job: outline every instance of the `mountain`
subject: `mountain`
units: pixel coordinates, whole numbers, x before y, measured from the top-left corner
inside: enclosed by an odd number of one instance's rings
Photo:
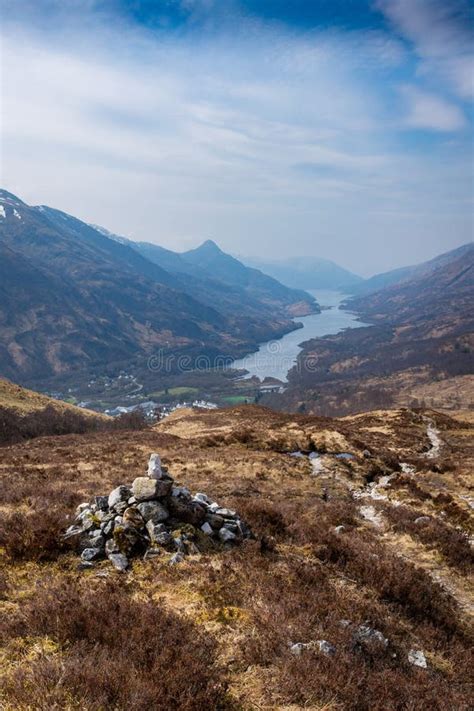
[[[458,248],[442,254],[429,261],[419,264],[400,268],[376,275],[366,280],[353,285],[349,292],[354,295],[361,295],[372,293],[376,291],[430,274],[439,268],[465,255],[469,255],[472,248],[472,242]]]
[[[176,277],[141,254],[125,240],[120,241],[61,211],[45,206],[31,207],[7,191],[0,191],[0,367],[3,375],[23,382],[36,381],[83,368],[101,368],[114,363],[122,363],[166,349],[175,355],[185,351],[193,356],[210,354],[237,355],[253,350],[259,341],[279,336],[295,327],[290,318],[291,297],[285,287],[280,287],[288,299],[274,302],[271,314],[267,302],[239,303],[239,294],[228,297],[225,308],[218,308],[221,293],[234,288],[219,284],[214,300],[195,298],[206,294],[206,281],[198,285],[190,278]],[[307,296],[307,306],[311,309],[311,297]]]
[[[305,291],[289,288],[272,277],[268,276],[258,269],[246,266],[234,257],[223,252],[213,240],[207,240],[197,248],[186,252],[181,255],[185,261],[204,271],[214,278],[235,286],[243,288],[249,293],[255,295],[271,307],[280,302],[292,308],[296,299],[303,303],[308,301],[308,295]],[[296,315],[306,315],[301,313]]]
[[[262,270],[283,283],[293,288],[306,289],[326,289],[352,293],[354,287],[365,282],[361,277],[341,267],[333,261],[314,257],[295,257],[283,260],[275,261],[253,258],[245,258],[247,263]]]
[[[468,245],[462,249],[442,255],[434,261],[438,266],[433,269],[433,261],[419,267],[411,279],[371,294],[351,299],[347,306],[373,325],[306,342],[299,357],[299,363],[289,374],[289,389],[281,396],[276,396],[265,402],[284,409],[300,407],[310,412],[333,415],[347,414],[372,408],[429,402],[432,407],[470,408],[474,394],[473,362],[474,342],[474,245]]]

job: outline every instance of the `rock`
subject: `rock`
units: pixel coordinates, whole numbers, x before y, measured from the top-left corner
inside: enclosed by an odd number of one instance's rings
[[[211,538],[217,533],[220,540],[227,545],[239,543],[242,539],[252,537],[251,531],[235,512],[214,502],[204,492],[198,492],[192,497],[188,488],[176,485],[161,463],[159,455],[153,454],[150,458],[147,476],[137,477],[131,487],[122,485],[115,488],[108,496],[95,496],[92,503],[83,503],[77,509],[75,523],[64,532],[64,539],[77,537],[77,544],[84,570],[93,564],[93,560],[107,556],[116,569],[122,571],[127,569],[131,555],[144,555],[147,559],[159,554],[164,549],[175,552],[170,561],[172,565],[182,561],[185,555],[198,554],[215,546]]]
[[[87,510],[91,507],[90,506],[89,502],[84,502],[80,504],[79,504],[76,509],[76,516],[78,516],[86,510]]]
[[[67,539],[78,536],[82,535],[84,532],[81,526],[70,525],[63,535],[63,539]]]
[[[151,521],[147,521],[146,528],[152,545],[158,545],[164,547],[174,547],[174,541],[173,537],[167,530],[165,526],[161,523],[155,524]]]
[[[431,519],[430,518],[429,516],[420,516],[415,519],[414,522],[417,525],[429,523]]]
[[[178,552],[176,552],[171,558],[169,562],[169,565],[175,565],[180,563],[184,561],[184,557],[182,553]]]
[[[132,492],[138,503],[141,502],[167,496],[171,492],[172,482],[170,479],[150,479],[146,477],[137,477],[132,484]]]
[[[144,520],[146,522],[150,521],[155,524],[161,523],[169,518],[169,513],[165,506],[159,502],[152,501],[149,501],[138,504],[137,508]]]
[[[143,560],[146,560],[155,558],[160,556],[163,555],[163,550],[159,548],[148,548],[143,557]]]
[[[124,554],[120,553],[112,553],[108,555],[108,558],[114,567],[120,572],[124,572],[128,569],[129,565],[129,560]]]
[[[223,527],[219,530],[218,534],[221,541],[225,543],[233,542],[236,540],[237,536],[233,532],[228,529],[224,527]]]
[[[306,645],[302,643],[295,643],[290,646],[290,653],[296,656],[300,656],[306,647]]]
[[[345,531],[345,526],[343,525],[337,525],[334,530],[337,535],[338,533],[338,535],[344,531]]]
[[[126,503],[131,495],[130,489],[126,486],[119,486],[111,492],[108,498],[108,505],[110,509],[114,508],[118,504],[122,502]]]
[[[190,500],[191,499],[191,495],[189,489],[185,487],[175,486],[172,487],[171,495],[176,498],[182,498]]]
[[[106,538],[101,530],[97,530],[89,533],[81,542],[82,548],[97,548],[103,551],[105,547]]]
[[[106,496],[95,496],[94,499],[95,504],[98,510],[105,511],[109,510],[108,509],[108,497]]]
[[[204,504],[209,505],[213,503],[206,494],[198,492],[194,495],[193,500]]]
[[[420,668],[426,669],[428,665],[427,666],[427,661],[425,656],[422,650],[415,650],[411,649],[408,654],[408,659],[409,663]]]
[[[90,561],[81,561],[77,566],[77,570],[82,571],[91,569],[95,567],[94,563]]]
[[[206,516],[206,520],[213,529],[218,530],[222,527],[224,523],[224,519],[222,517],[215,514],[209,514],[209,512]]]
[[[372,455],[370,451],[366,449],[365,449],[362,454],[363,454],[363,457],[367,459],[372,458]]]
[[[386,648],[388,645],[388,641],[381,632],[366,625],[359,625],[353,635],[353,639],[356,644],[363,646]]]
[[[304,650],[316,649],[323,654],[327,656],[332,656],[336,653],[336,648],[332,644],[325,640],[318,640],[316,641],[312,641],[308,643],[298,643],[290,644],[290,652],[296,656],[300,656]]]
[[[162,468],[160,455],[154,452],[150,457],[148,465],[148,469],[147,476],[151,479],[158,480],[162,478],[164,474]]]
[[[194,526],[199,526],[204,522],[206,515],[206,509],[204,505],[197,502],[191,501],[188,502],[181,499],[171,497],[168,502],[170,514],[176,520],[191,524]]]
[[[332,656],[335,654],[336,650],[335,646],[325,640],[318,640],[317,639],[316,644],[318,647],[320,652],[328,656]]]
[[[96,560],[103,556],[103,549],[99,548],[85,548],[81,555],[81,561],[88,562]]]
[[[132,507],[128,507],[125,511],[123,517],[123,522],[125,526],[127,526],[139,529],[143,528],[144,524],[144,520],[141,514],[137,508]]]
[[[229,519],[227,518],[233,519],[237,517],[237,516],[236,512],[227,508],[217,508],[217,510],[212,512],[224,518]]]

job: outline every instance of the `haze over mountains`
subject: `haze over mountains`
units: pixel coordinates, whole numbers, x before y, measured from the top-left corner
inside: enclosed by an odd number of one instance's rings
[[[202,267],[208,258],[209,244],[194,252],[194,259],[202,262],[198,277],[189,273],[178,278],[124,243],[110,238],[83,222],[65,213],[45,206],[31,207],[7,191],[0,191],[0,368],[4,375],[21,381],[44,378],[89,366],[123,362],[164,349],[196,355],[238,355],[253,349],[259,341],[281,335],[295,327],[291,316],[318,310],[317,304],[311,296],[285,287],[253,270],[249,270],[245,284],[246,267],[226,256],[216,247],[212,248],[212,273]],[[224,272],[230,274],[229,263],[239,272],[241,285],[212,278],[220,259],[225,265]]]
[[[294,288],[313,289],[329,289],[348,293],[360,284],[365,283],[363,278],[347,270],[329,259],[309,257],[296,257],[279,261],[263,259],[247,258],[246,262],[264,271],[285,284]]]

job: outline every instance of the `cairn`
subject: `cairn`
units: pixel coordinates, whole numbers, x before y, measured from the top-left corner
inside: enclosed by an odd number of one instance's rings
[[[250,530],[234,511],[219,505],[203,493],[192,494],[186,487],[177,485],[161,462],[160,456],[155,453],[150,456],[147,475],[136,478],[131,486],[119,485],[107,496],[95,496],[93,501],[78,505],[74,524],[67,529],[63,538],[76,538],[81,555],[81,568],[92,568],[96,561],[107,558],[118,571],[125,571],[130,567],[130,558],[141,555],[146,559],[162,554],[165,550],[171,553],[170,564],[176,564],[184,560],[186,555],[200,552],[219,545],[230,547],[251,536]]]

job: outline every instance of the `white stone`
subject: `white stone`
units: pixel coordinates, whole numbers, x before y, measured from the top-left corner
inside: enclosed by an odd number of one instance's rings
[[[212,535],[213,534],[213,530],[209,523],[207,522],[205,522],[201,527],[201,529],[204,533],[208,535]]]
[[[148,465],[148,477],[152,479],[161,479],[163,475],[160,455],[154,452],[150,457]]]
[[[427,668],[427,661],[425,656],[422,650],[415,650],[411,649],[408,654],[408,659],[409,663],[415,666],[425,669]]]

